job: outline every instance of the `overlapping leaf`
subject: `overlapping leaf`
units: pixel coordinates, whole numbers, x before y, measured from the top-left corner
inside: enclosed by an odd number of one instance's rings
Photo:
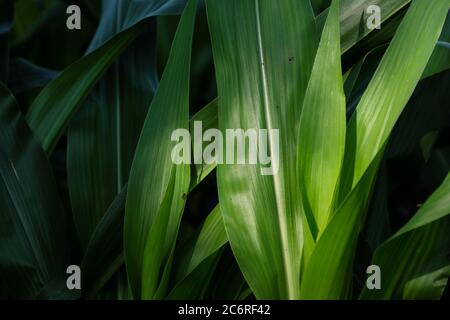
[[[369,5],[376,5],[380,10],[380,15],[381,23],[385,22],[396,13],[409,4],[412,0],[371,0],[369,3],[365,0],[341,0],[341,46],[344,53],[348,51],[348,50],[362,39],[377,29],[369,29],[367,25],[367,20],[372,13],[367,11]],[[317,23],[319,30],[322,29],[325,23],[328,11],[326,10],[317,17]]]
[[[39,144],[32,134],[21,114],[14,98],[4,86],[0,84],[0,221],[0,270],[2,274],[0,282],[0,295],[4,298],[35,298],[45,285],[57,278],[65,275],[67,256],[65,249],[66,242],[63,210],[50,166]]]
[[[172,132],[177,129],[189,129],[189,81],[191,49],[196,9],[196,0],[190,0],[184,12],[175,37],[169,60],[145,121],[131,169],[126,205],[124,231],[124,248],[126,266],[133,297],[146,299],[162,297],[166,292],[172,257],[185,200],[189,188],[190,172],[188,164],[175,165],[170,157],[175,143],[171,140]]]
[[[299,179],[303,195],[303,205],[309,216],[310,228],[316,237],[317,232],[323,230],[333,210],[334,197],[337,192],[338,183],[344,156],[346,123],[345,108],[345,98],[342,79],[339,22],[339,7],[340,1],[333,1],[321,39],[307,89],[300,121],[298,154],[299,168]]]
[[[348,125],[345,164],[343,175],[343,182],[340,194],[342,199],[359,180],[370,165],[375,156],[381,149],[385,143],[394,125],[412,94],[429,60],[442,29],[448,10],[448,1],[440,0],[430,7],[426,1],[414,1],[407,13],[360,102]]]
[[[123,224],[125,204],[125,198],[127,191],[125,186],[122,191],[116,197],[100,220],[87,246],[82,265],[84,286],[82,294],[86,297],[94,297],[99,291],[117,272],[123,263]],[[183,250],[181,251],[180,260],[189,255],[195,261],[199,262],[213,254],[222,243],[227,241],[224,231],[219,209],[213,211],[214,217],[206,219],[212,223],[205,223],[201,229],[201,233],[213,236],[219,242],[211,243],[202,241],[197,245],[191,248],[208,246],[211,251],[197,250],[194,252]],[[193,121],[200,121],[208,127],[217,127],[217,99],[206,106],[191,118],[190,123],[191,128]],[[206,164],[204,169],[201,165],[191,165],[192,174],[191,179],[190,190],[194,189],[204,178],[208,176],[211,166]],[[186,270],[175,266],[174,274],[179,270],[187,275]],[[184,277],[181,275],[178,280],[179,281]],[[211,237],[202,237],[207,240]]]
[[[422,281],[418,278],[427,275],[432,278],[426,280],[422,279],[426,283],[438,285],[441,294],[446,285],[438,284],[438,279],[446,280],[443,270],[448,269],[450,262],[449,256],[450,238],[448,231],[450,226],[450,173],[441,185],[430,197],[408,223],[376,250],[372,263],[378,265],[382,271],[382,286],[380,290],[368,290],[364,288],[360,298],[369,299],[381,298],[383,299],[400,298],[404,295],[420,295],[420,290],[427,286],[417,284],[415,289],[410,282],[409,287],[404,287],[408,281]],[[408,290],[405,294],[402,289]]]

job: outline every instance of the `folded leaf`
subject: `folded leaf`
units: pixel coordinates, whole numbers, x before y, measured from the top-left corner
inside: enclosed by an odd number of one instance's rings
[[[336,211],[323,232],[314,248],[308,263],[302,276],[301,291],[301,299],[347,299],[351,298],[351,283],[354,257],[360,228],[363,221],[364,214],[367,208],[369,199],[380,161],[380,154],[373,162],[357,185],[346,198]]]

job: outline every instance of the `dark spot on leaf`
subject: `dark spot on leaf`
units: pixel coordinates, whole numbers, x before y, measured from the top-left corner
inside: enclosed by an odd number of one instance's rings
[[[289,57],[288,60],[291,64],[294,60],[294,57]]]

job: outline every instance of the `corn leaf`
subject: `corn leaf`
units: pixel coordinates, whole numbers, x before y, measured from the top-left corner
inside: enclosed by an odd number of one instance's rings
[[[311,0],[311,3],[315,13],[318,14],[320,13],[329,7],[330,5],[331,0]]]
[[[219,252],[214,253],[201,262],[199,266],[190,273],[179,283],[178,283],[174,289],[172,289],[166,299],[173,300],[180,300],[187,299],[191,300],[196,299],[203,299],[205,295],[210,281],[214,273],[214,271],[219,261],[220,255],[223,249],[220,249]]]
[[[220,205],[230,243],[239,265],[255,296],[261,299],[298,298],[301,259],[303,242],[302,235],[302,209],[298,187],[295,177],[297,134],[301,110],[317,46],[313,13],[309,1],[270,1],[266,0],[244,1],[208,0],[206,4],[211,36],[218,88],[219,103],[218,110],[220,128],[224,134],[226,129],[279,129],[279,152],[275,151],[274,132],[268,134],[269,148],[273,157],[272,166],[279,162],[279,171],[273,175],[262,175],[263,166],[250,164],[219,164],[217,170]]]
[[[410,3],[412,0],[372,0],[368,2],[367,0],[341,0],[341,24],[340,28],[341,32],[341,45],[343,53],[345,53],[362,39],[374,31],[374,30],[367,28],[367,19],[370,15],[367,11],[368,5],[377,5],[380,9],[381,24],[386,21],[395,14]],[[327,9],[316,18],[319,30],[323,29],[328,12]]]
[[[190,273],[204,260],[213,253],[218,251],[227,242],[227,238],[223,224],[222,217],[219,206],[216,206],[207,217],[201,227],[179,251],[177,255],[180,257],[176,264],[174,280],[176,283],[180,281]]]
[[[448,283],[448,280],[450,276],[450,264],[442,268],[424,275],[422,275],[407,282],[405,285],[402,297],[402,299],[409,300],[436,300],[440,299]]]
[[[413,2],[399,28],[361,100],[348,125],[345,164],[340,199],[344,198],[351,188],[355,186],[385,143],[394,125],[412,94],[429,60],[442,29],[447,13],[449,5],[448,0],[437,0],[433,6],[429,6],[426,1],[419,0]]]
[[[0,271],[2,275],[0,282],[0,296],[4,298],[18,297],[29,299],[35,298],[46,284],[65,274],[67,258],[64,245],[68,243],[65,234],[63,209],[61,204],[52,172],[44,153],[22,116],[14,98],[4,86],[0,84],[0,221]]]
[[[372,263],[379,266],[381,270],[382,281],[381,290],[370,290],[363,288],[361,299],[398,299],[402,297],[404,285],[408,282],[433,272],[433,276],[428,278],[425,283],[432,283],[443,278],[442,269],[448,268],[450,261],[447,250],[450,246],[450,236],[448,232],[450,225],[450,173],[438,189],[434,192],[408,223],[376,250]],[[419,295],[422,286],[417,287],[417,282],[415,287],[407,289],[406,295]],[[442,293],[445,285],[440,284]]]
[[[94,298],[100,290],[107,282],[119,269],[123,264],[123,223],[126,193],[126,185],[121,192],[116,197],[98,224],[88,244],[81,266],[82,271],[83,295],[87,298]]]
[[[218,129],[218,116],[217,112],[218,102],[217,97],[201,110],[193,116],[190,122],[190,127],[191,137],[193,137],[191,145],[193,149],[197,143],[202,145],[204,148],[207,143],[202,141],[201,142],[203,135],[198,136],[194,135],[194,125],[195,121],[201,121],[202,125],[203,131],[210,129]],[[191,184],[189,190],[191,191],[207,176],[216,168],[216,164],[214,163],[209,164],[202,161],[202,164],[195,164],[191,166]]]
[[[98,84],[92,91],[70,125],[68,132],[67,164],[69,189],[75,222],[81,243],[84,249],[102,216],[114,198],[120,191],[128,180],[128,175],[143,122],[158,82],[156,74],[156,55],[155,51],[156,35],[154,18],[147,25],[145,29],[124,51],[119,59],[111,66]],[[129,22],[127,17],[133,13],[133,1],[104,1],[100,24],[88,50],[91,52],[102,46],[106,40],[125,29]],[[154,6],[154,1],[148,1],[147,6]]]
[[[223,223],[219,206],[216,206],[207,217],[199,230],[192,235],[188,241],[175,252],[175,256],[180,258],[175,260],[174,264],[175,268],[173,277],[174,287],[170,292],[168,296],[169,299],[197,299],[203,297],[216,266],[221,256],[223,246],[227,243],[227,238]]]
[[[124,251],[129,283],[134,298],[148,299],[163,295],[167,286],[167,274],[169,274],[172,256],[186,196],[189,187],[190,173],[188,164],[175,165],[171,159],[171,152],[174,144],[171,140],[172,131],[182,128],[189,129],[189,81],[191,49],[196,9],[196,1],[190,0],[184,12],[176,34],[170,56],[161,81],[147,115],[138,144],[131,170],[126,203],[124,229]],[[166,141],[163,145],[160,141]]]
[[[424,70],[423,78],[431,76],[442,71],[450,68],[450,13],[448,13],[447,18],[438,42],[430,60],[425,71]]]
[[[103,46],[90,54],[79,60],[66,69],[61,75],[47,85],[36,98],[31,106],[26,116],[26,120],[42,144],[43,148],[47,154],[51,153],[56,143],[62,134],[70,119],[75,113],[92,88],[102,75],[118,56],[136,37],[145,25],[144,23],[140,23],[118,35]]]
[[[83,296],[89,298],[93,298],[118,271],[123,263],[123,226],[126,192],[127,194],[127,185],[122,190],[115,198],[97,225],[93,234],[90,239],[83,258],[82,268],[83,272]],[[192,117],[190,121],[191,126],[194,121],[201,121],[205,124],[209,124],[213,127],[217,127],[217,104],[213,101]],[[192,174],[190,188],[193,189],[208,175],[204,173],[209,169],[202,169],[202,165],[191,165]],[[217,219],[220,210],[216,208],[214,220],[216,223],[207,223],[205,227],[212,226],[214,231],[201,231],[206,233],[215,232],[221,227],[224,231],[222,222],[220,219],[221,226],[217,226]],[[197,261],[208,257],[204,255],[199,258],[193,258]],[[193,253],[188,251],[183,251],[182,256]],[[194,168],[198,169],[198,176],[197,176]],[[227,242],[226,236],[224,240],[218,240]],[[214,250],[215,245],[211,244]],[[218,235],[224,235],[219,232]]]
[[[145,27],[145,19],[162,13],[166,14],[179,12],[180,8],[185,4],[186,0],[174,0],[168,1],[156,0],[151,3],[133,0],[121,1],[120,5],[129,5],[129,10],[124,21],[119,26],[120,33],[115,34],[117,26],[110,27],[111,20],[104,20],[99,27],[102,31],[97,34],[93,41],[92,48],[103,45],[76,62],[65,70],[63,74],[46,86],[33,103],[26,117],[27,121],[41,142],[47,154],[51,153],[56,143],[64,131],[68,123],[96,83],[108,68],[115,60],[139,34]],[[114,10],[106,9],[106,14],[114,14]],[[81,73],[80,70],[89,70]],[[114,6],[108,8],[118,8]]]
[[[303,204],[307,214],[312,215],[313,225],[309,227],[316,233],[324,228],[333,209],[333,199],[336,192],[344,154],[346,121],[345,98],[342,79],[339,25],[339,1],[333,1],[325,27],[323,32],[307,89],[300,121],[298,154],[299,168],[299,179],[303,195]]]
[[[318,240],[302,275],[301,294],[302,299],[348,299],[352,296],[350,291],[353,262],[358,236],[362,221],[363,214],[367,208],[369,197],[378,168],[380,157],[379,155],[366,172],[357,185],[337,209],[323,233]]]

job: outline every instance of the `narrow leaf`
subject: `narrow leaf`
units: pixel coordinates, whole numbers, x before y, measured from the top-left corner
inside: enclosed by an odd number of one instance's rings
[[[185,164],[176,165],[172,162],[171,155],[174,144],[171,140],[172,132],[177,129],[189,129],[189,80],[191,49],[197,1],[190,0],[182,16],[173,44],[170,56],[161,81],[147,115],[138,144],[131,170],[126,203],[124,230],[124,251],[128,277],[134,298],[148,299],[164,292],[167,285],[165,277],[168,272],[184,205],[189,186],[190,174],[189,165]]]
[[[422,75],[432,53],[442,29],[447,13],[449,4],[447,0],[437,0],[432,7],[427,1],[418,0],[413,2],[399,28],[349,123],[347,133],[347,142],[345,164],[343,175],[343,186],[341,190],[341,199],[355,186],[385,143],[389,136],[395,123],[406,105]]]
[[[41,291],[45,284],[65,274],[67,255],[64,246],[68,244],[64,231],[64,214],[50,166],[38,142],[32,135],[31,131],[22,116],[14,98],[4,86],[0,84],[0,221],[0,271],[2,275],[0,282],[0,296],[4,298],[21,298],[32,299]]]
[[[341,56],[339,40],[339,7],[340,1],[336,0],[332,3],[316,56],[306,94],[300,121],[298,156],[299,166],[299,178],[303,195],[303,203],[307,214],[312,214],[314,232],[323,230],[333,209],[333,200],[337,188],[344,155],[346,122],[345,97],[343,87],[341,64]]]

